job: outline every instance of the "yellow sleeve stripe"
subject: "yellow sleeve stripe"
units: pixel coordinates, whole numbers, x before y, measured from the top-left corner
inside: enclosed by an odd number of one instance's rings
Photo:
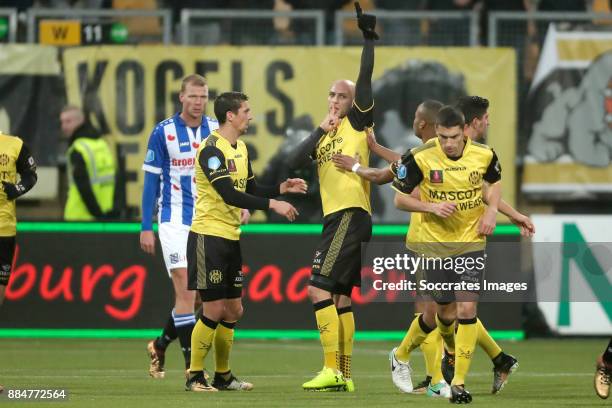
[[[246,179],[249,180],[256,178],[255,177],[254,175],[253,175],[250,177]]]
[[[392,183],[391,188],[394,190],[399,193],[400,193],[404,195],[411,195],[411,193],[406,193],[402,191],[397,188],[396,188]]]
[[[374,105],[374,101],[370,107],[364,110],[359,107],[356,103],[357,102],[353,101],[353,105],[361,112],[364,113],[369,111],[373,109]]]
[[[213,182],[226,177],[232,177],[229,175],[221,175],[223,176],[219,176],[211,180],[210,183],[212,184]]]

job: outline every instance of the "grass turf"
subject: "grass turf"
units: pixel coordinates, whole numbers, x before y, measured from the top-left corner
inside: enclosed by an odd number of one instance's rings
[[[320,345],[314,341],[268,341],[238,340],[235,344],[232,357],[232,368],[236,375],[254,383],[255,389],[249,392],[194,393],[184,391],[184,378],[182,358],[175,342],[167,351],[166,378],[162,381],[147,377],[148,358],[145,352],[146,340],[0,339],[0,383],[6,388],[0,399],[0,407],[7,402],[7,389],[45,389],[66,388],[70,399],[52,406],[150,407],[155,406],[193,407],[212,406],[287,407],[334,406],[343,405],[371,407],[405,405],[448,406],[448,400],[429,398],[423,395],[401,394],[392,384],[389,373],[387,354],[397,343],[383,342],[357,342],[353,359],[353,377],[357,389],[355,393],[319,393],[302,391],[301,384],[311,378],[321,367],[322,359]],[[593,394],[594,359],[606,347],[607,340],[564,339],[560,340],[533,340],[501,343],[504,350],[518,357],[520,366],[503,391],[495,397],[490,394],[492,379],[491,363],[482,351],[477,352],[468,376],[467,387],[474,397],[473,405],[503,407],[583,407],[610,406]],[[419,382],[424,376],[423,357],[417,353],[413,357],[413,382]],[[206,367],[210,372],[213,368],[210,352]],[[41,406],[36,403],[19,403],[20,407]]]

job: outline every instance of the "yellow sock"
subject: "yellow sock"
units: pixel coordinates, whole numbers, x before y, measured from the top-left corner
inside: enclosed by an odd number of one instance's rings
[[[432,385],[440,381],[434,382],[434,378],[441,378],[441,372],[438,368],[439,375],[436,377],[436,364],[438,361],[438,366],[441,367],[441,354],[443,341],[437,328],[430,332],[421,344],[420,348],[424,356],[427,376],[432,377]]]
[[[339,350],[339,318],[334,304],[331,298],[323,301],[319,302],[314,305],[317,324],[320,335],[320,339],[324,353],[324,366],[330,368],[338,370],[338,366],[336,360],[336,355]]]
[[[477,341],[479,346],[483,349],[492,360],[500,354],[502,350],[499,346],[493,339],[488,332],[482,323],[480,319],[477,319],[478,339]]]
[[[465,378],[469,370],[474,353],[478,335],[477,320],[475,317],[472,319],[458,319],[458,328],[455,341],[456,341],[455,364],[455,373],[452,382],[453,385],[460,385],[465,384]]]
[[[338,366],[345,378],[350,379],[351,377],[351,364],[355,326],[354,315],[351,306],[337,309],[339,321],[339,355]]]
[[[439,316],[436,313],[436,324],[439,330],[441,337],[443,338],[446,349],[451,353],[454,353],[455,347],[455,322],[453,321],[449,324],[440,320]]]
[[[229,322],[221,321],[217,327],[215,333],[214,341],[215,353],[215,371],[218,373],[226,373],[230,371],[229,359],[234,337],[234,327],[237,322]]]
[[[396,351],[395,356],[400,362],[408,362],[410,359],[410,353],[421,344],[432,330],[424,322],[421,313],[418,316],[414,318],[405,336]]]
[[[435,348],[436,352],[433,359],[432,378],[432,384],[436,384],[443,380],[443,376],[441,370],[441,366],[444,344],[444,342],[437,328],[430,334],[433,335],[432,342],[435,342],[436,346]]]
[[[196,323],[192,332],[191,339],[191,349],[190,372],[204,371],[204,361],[212,345],[216,327],[217,327],[218,323],[211,320],[202,315],[201,317]]]

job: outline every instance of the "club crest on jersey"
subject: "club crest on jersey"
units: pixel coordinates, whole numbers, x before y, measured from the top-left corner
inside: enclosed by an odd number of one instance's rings
[[[175,140],[176,136],[172,135],[168,134],[170,135],[167,135],[167,139],[170,141],[171,141]]]
[[[216,170],[220,168],[221,164],[221,163],[220,159],[216,156],[213,156],[208,159],[208,167],[212,170]]]
[[[479,185],[482,179],[482,177],[479,171],[475,170],[476,171],[472,171],[469,175],[469,180],[471,184],[475,186]]]
[[[401,164],[397,167],[397,175],[398,179],[402,179],[406,178],[407,174],[407,169],[405,165]]]
[[[237,172],[237,170],[235,162],[233,159],[228,159],[227,162],[227,167],[229,172]]]
[[[430,170],[430,182],[439,184],[443,183],[443,171],[441,170]]]

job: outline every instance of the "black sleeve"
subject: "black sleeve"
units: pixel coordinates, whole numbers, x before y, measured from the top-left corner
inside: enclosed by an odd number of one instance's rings
[[[303,140],[293,151],[289,153],[287,161],[292,171],[309,165],[315,157],[314,156],[315,147],[321,138],[325,135],[325,131],[322,128],[318,127],[311,133],[311,135]]]
[[[20,181],[16,184],[17,190],[21,193],[18,195],[22,195],[29,191],[37,183],[36,165],[35,161],[26,145],[22,144],[20,152],[16,162],[16,169],[20,176]]]
[[[409,152],[401,157],[401,162],[397,167],[397,168],[392,187],[396,190],[405,194],[409,194],[423,181],[424,177],[420,168],[417,164],[412,152]]]
[[[391,172],[392,172],[394,176],[397,176],[398,172],[398,167],[402,164],[402,160],[410,154],[410,149],[408,149],[402,156],[398,161],[393,161],[395,162],[390,163],[389,168]]]
[[[265,210],[269,208],[269,199],[260,197],[238,191],[234,187],[231,178],[227,169],[224,155],[219,149],[213,146],[206,146],[200,153],[198,160],[198,165],[200,166],[210,182],[226,204],[236,207],[246,209],[256,209]]]
[[[255,196],[267,198],[274,198],[280,195],[280,185],[258,185],[253,174],[250,160],[249,158],[248,165],[248,174],[246,190],[247,193]]]
[[[501,180],[501,166],[497,156],[493,150],[493,155],[490,162],[488,167],[483,177],[484,180],[490,184],[493,184]]]
[[[360,132],[366,127],[371,127],[373,123],[373,106],[374,102],[372,88],[372,74],[374,66],[374,41],[366,38],[362,52],[360,69],[355,91],[355,99],[353,105],[347,115],[352,127]]]
[[[70,155],[69,159],[71,164],[73,180],[86,207],[91,215],[97,218],[103,215],[92,189],[85,161],[81,155],[77,151],[73,151]]]

